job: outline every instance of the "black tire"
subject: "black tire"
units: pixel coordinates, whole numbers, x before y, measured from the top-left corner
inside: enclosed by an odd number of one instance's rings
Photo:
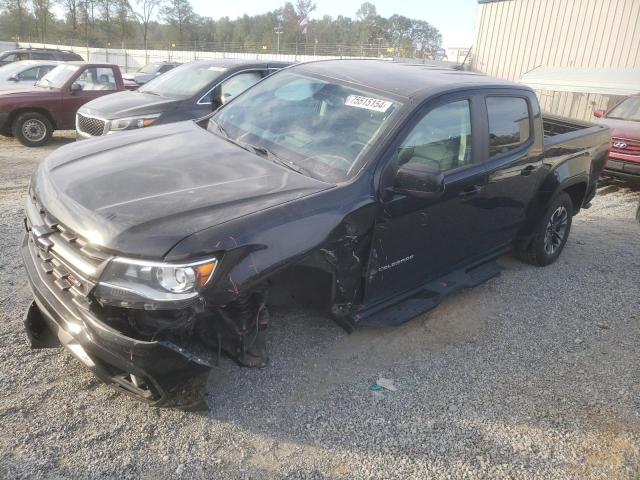
[[[569,195],[564,192],[562,192],[551,200],[545,213],[535,228],[532,240],[525,248],[521,248],[516,250],[517,257],[524,262],[538,266],[545,266],[555,262],[560,255],[565,245],[570,233],[574,208],[573,203]]]
[[[12,133],[24,146],[31,147],[37,147],[42,146],[48,143],[53,133],[53,127],[49,119],[43,114],[36,112],[26,112],[21,114],[13,121],[12,128]]]

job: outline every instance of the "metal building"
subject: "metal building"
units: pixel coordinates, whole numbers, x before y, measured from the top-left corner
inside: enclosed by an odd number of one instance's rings
[[[505,79],[521,81],[525,74],[541,67],[562,67],[569,68],[619,71],[624,70],[631,76],[637,75],[640,93],[640,0],[478,0],[475,40],[472,55],[472,69]],[[622,97],[610,92],[600,91],[597,86],[588,92],[575,92],[565,88],[558,90],[536,90],[543,110],[589,120],[594,109],[610,107]]]

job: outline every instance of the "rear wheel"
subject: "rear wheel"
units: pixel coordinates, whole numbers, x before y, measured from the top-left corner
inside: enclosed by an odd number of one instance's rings
[[[53,126],[46,116],[37,112],[27,112],[19,115],[14,121],[12,127],[12,134],[24,145],[28,147],[39,147],[49,142],[53,132]]]
[[[527,247],[519,249],[516,252],[518,257],[524,262],[539,266],[545,266],[555,262],[561,253],[567,241],[571,228],[573,212],[573,204],[570,197],[567,193],[563,192],[558,195],[550,202],[546,212],[536,227],[534,233],[532,240]]]

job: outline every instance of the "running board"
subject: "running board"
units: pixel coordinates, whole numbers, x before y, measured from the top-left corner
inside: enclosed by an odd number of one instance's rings
[[[459,290],[477,286],[500,274],[500,269],[494,260],[466,270],[458,270],[427,284],[407,298],[391,305],[386,303],[357,313],[351,317],[351,321],[355,324],[371,326],[398,326],[436,307],[444,297]]]

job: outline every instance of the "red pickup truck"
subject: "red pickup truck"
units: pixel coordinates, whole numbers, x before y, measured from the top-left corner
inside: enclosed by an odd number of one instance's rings
[[[69,62],[60,65],[52,70],[33,86],[17,89],[0,90],[0,134],[6,136],[14,136],[24,145],[30,147],[42,146],[49,141],[54,130],[74,129],[76,111],[84,104],[103,95],[124,90],[125,86],[119,67],[112,64]]]
[[[599,123],[610,127],[612,136],[609,157],[603,173],[609,175],[631,180],[640,180],[640,93],[626,98],[609,110],[596,110],[593,115],[600,118]]]

